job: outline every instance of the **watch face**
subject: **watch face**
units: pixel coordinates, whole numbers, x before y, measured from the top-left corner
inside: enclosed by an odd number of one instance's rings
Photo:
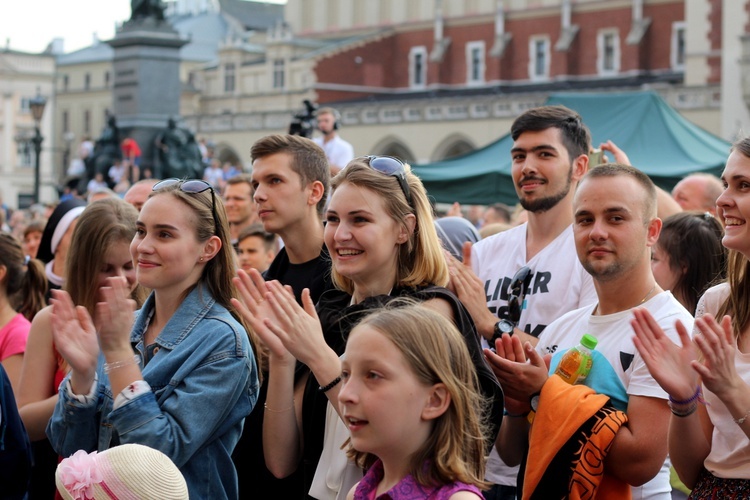
[[[497,324],[497,329],[502,333],[509,333],[513,332],[514,328],[513,324],[509,321],[504,319],[500,320]]]
[[[530,404],[531,408],[535,413],[538,409],[538,405],[540,397],[540,395],[538,394],[533,394],[530,399]]]

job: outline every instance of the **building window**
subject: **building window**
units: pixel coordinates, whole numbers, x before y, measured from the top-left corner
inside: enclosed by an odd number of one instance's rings
[[[543,80],[549,78],[550,62],[550,41],[548,36],[535,36],[530,38],[529,45],[530,60],[529,61],[529,75],[531,80]]]
[[[224,67],[224,91],[227,93],[234,93],[235,89],[235,63],[227,63]]]
[[[670,56],[672,68],[678,70],[684,70],[686,49],[686,28],[684,22],[675,22],[672,26],[671,52]]]
[[[64,92],[65,91],[67,91],[69,86],[69,76],[66,74],[65,73],[62,77],[62,83]]]
[[[88,73],[86,73],[84,77],[84,88],[85,90],[89,90],[90,89],[91,81],[91,75]]]
[[[30,98],[28,98],[22,97],[20,101],[20,112],[26,114],[31,112],[30,105]]]
[[[477,84],[484,83],[485,79],[485,46],[484,41],[476,41],[467,43],[466,48],[467,74],[467,84]]]
[[[69,127],[69,112],[65,109],[62,113],[62,125],[63,133],[69,132],[70,128]]]
[[[409,54],[409,83],[411,88],[421,88],[426,85],[427,73],[427,49],[423,46],[416,47],[412,47]]]
[[[17,153],[19,165],[22,167],[32,167],[32,154],[33,146],[30,140],[21,140],[17,142]]]
[[[275,59],[273,62],[273,89],[283,89],[285,86],[285,63],[284,59]]]
[[[597,70],[600,75],[610,75],[617,74],[620,69],[620,50],[619,35],[617,30],[603,30],[598,33],[597,42],[598,55],[597,60]]]
[[[89,110],[84,110],[83,117],[83,125],[84,133],[89,134],[91,133],[91,115]]]
[[[105,88],[109,88],[110,86],[111,75],[110,71],[106,71],[104,75]]]

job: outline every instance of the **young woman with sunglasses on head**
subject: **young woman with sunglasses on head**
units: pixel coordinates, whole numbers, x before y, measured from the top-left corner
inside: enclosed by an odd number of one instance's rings
[[[257,398],[258,378],[253,348],[241,320],[233,315],[230,300],[234,291],[232,280],[234,264],[226,217],[221,200],[204,181],[169,179],[155,185],[138,218],[136,234],[129,247],[138,282],[153,291],[134,317],[135,304],[127,298],[127,287],[122,279],[110,279],[101,290],[93,321],[87,311],[75,307],[68,293],[54,293],[52,322],[55,341],[72,371],[60,387],[59,400],[47,431],[54,448],[65,457],[80,449],[101,451],[123,443],[140,443],[162,451],[181,469],[193,498],[237,498],[237,477],[230,455],[240,435],[243,419],[251,410]]]
[[[333,191],[327,211],[324,238],[332,259],[332,276],[337,289],[324,293],[315,307],[307,290],[302,295],[304,308],[298,305],[292,293],[277,282],[265,283],[258,273],[241,274],[238,283],[244,304],[234,303],[269,347],[269,386],[266,409],[263,432],[266,466],[279,478],[294,472],[302,460],[311,496],[318,498],[334,498],[344,496],[351,485],[361,477],[361,472],[347,467],[346,458],[340,448],[349,433],[336,414],[341,368],[340,358],[351,329],[365,314],[397,297],[412,297],[436,309],[452,320],[461,332],[473,359],[484,398],[492,402],[493,422],[499,423],[502,406],[502,395],[496,380],[482,358],[477,334],[470,316],[455,296],[442,286],[448,282],[448,270],[433,222],[431,209],[423,184],[396,158],[371,156],[354,159],[332,181]],[[295,358],[305,365],[313,374],[295,385]]]

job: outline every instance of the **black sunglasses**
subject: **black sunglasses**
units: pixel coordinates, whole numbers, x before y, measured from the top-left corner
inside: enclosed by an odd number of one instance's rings
[[[413,204],[410,190],[406,176],[405,164],[400,159],[390,156],[383,156],[369,155],[362,157],[372,169],[389,176],[395,177],[399,184],[404,194],[409,205],[413,208]]]
[[[211,194],[212,208],[212,214],[215,228],[214,233],[215,235],[218,230],[218,220],[216,212],[215,197],[215,192],[213,187],[208,182],[197,179],[186,179],[170,178],[161,181],[155,184],[151,190],[155,192],[177,185],[181,191],[190,194],[198,194],[210,190]]]
[[[530,268],[528,266],[524,266],[515,274],[509,286],[509,296],[508,300],[509,312],[509,317],[516,327],[520,317],[523,303],[532,273]]]

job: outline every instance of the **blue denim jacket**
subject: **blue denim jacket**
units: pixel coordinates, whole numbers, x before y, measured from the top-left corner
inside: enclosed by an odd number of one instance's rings
[[[86,405],[68,396],[65,382],[60,386],[59,399],[47,428],[47,434],[56,452],[67,457],[81,448],[87,451],[104,450],[123,443],[138,443],[160,450],[172,459],[184,475],[191,498],[205,499],[237,498],[237,474],[230,456],[240,436],[244,419],[256,403],[259,388],[258,373],[247,333],[225,308],[217,304],[206,289],[199,285],[185,299],[159,335],[147,357],[143,339],[154,298],[153,293],[137,314],[130,341],[142,358],[151,360],[142,369],[143,377],[153,390],[113,410],[113,396],[107,375],[103,373],[103,356],[99,361],[97,372],[99,381],[93,403]]]

